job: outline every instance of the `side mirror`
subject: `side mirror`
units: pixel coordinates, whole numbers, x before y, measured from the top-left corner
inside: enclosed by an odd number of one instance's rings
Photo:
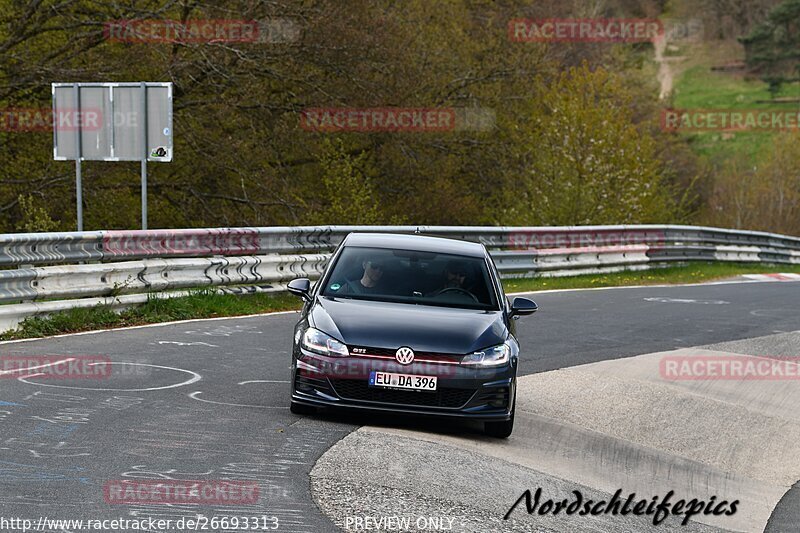
[[[290,293],[300,297],[305,301],[310,301],[310,290],[311,284],[309,278],[299,278],[293,280],[288,283],[287,288]]]
[[[538,305],[533,301],[527,298],[519,297],[515,297],[512,303],[510,317],[516,317],[528,315],[535,313],[538,309]]]

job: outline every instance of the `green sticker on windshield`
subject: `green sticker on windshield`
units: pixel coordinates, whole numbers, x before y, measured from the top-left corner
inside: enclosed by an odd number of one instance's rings
[[[341,285],[337,283],[335,283],[331,285],[330,288],[332,291],[336,291],[340,289],[341,287]]]

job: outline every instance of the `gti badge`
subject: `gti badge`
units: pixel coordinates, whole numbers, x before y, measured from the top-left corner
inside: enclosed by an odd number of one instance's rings
[[[412,349],[408,347],[400,347],[396,352],[395,357],[398,362],[403,365],[407,365],[412,363],[414,359],[414,353]]]

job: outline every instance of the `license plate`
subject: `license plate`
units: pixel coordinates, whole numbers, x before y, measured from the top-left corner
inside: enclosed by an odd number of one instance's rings
[[[437,376],[424,376],[403,374],[380,372],[374,371],[370,373],[369,381],[369,385],[375,387],[404,389],[409,390],[434,391],[437,389]]]

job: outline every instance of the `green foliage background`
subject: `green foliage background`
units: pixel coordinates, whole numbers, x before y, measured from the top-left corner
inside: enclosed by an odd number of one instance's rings
[[[659,16],[663,2],[590,2],[457,0],[428,1],[310,0],[265,3],[240,0],[223,2],[182,1],[0,0],[0,107],[48,108],[51,81],[170,81],[174,83],[175,162],[150,165],[150,227],[247,226],[315,224],[562,224],[688,222],[704,198],[685,194],[698,173],[696,162],[658,129],[657,87],[650,62],[651,44],[519,43],[508,41],[507,24],[513,18],[604,16],[636,17]],[[0,231],[72,230],[75,226],[74,166],[70,163],[52,161],[52,136],[48,133],[0,131]],[[492,109],[497,123],[491,130],[435,133],[320,133],[301,129],[299,115],[307,107],[447,107]],[[301,27],[300,39],[291,43],[123,43],[106,40],[103,30],[106,22],[127,19],[217,19],[262,20],[289,17]],[[126,229],[140,227],[138,164],[86,162],[84,166],[85,229]]]

